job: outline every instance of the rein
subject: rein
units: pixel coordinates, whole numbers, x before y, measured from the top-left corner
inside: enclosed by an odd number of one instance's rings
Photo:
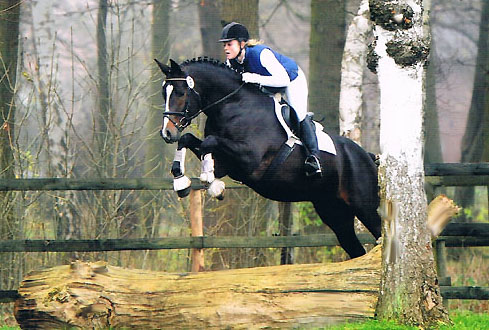
[[[195,84],[193,79],[189,75],[185,78],[173,78],[165,79],[165,81],[185,81],[187,85],[187,89],[192,92],[198,96],[199,104],[200,109],[195,113],[191,115],[189,113],[189,99],[187,95],[187,97],[184,110],[181,112],[164,112],[162,116],[167,117],[173,115],[182,117],[186,120],[183,124],[179,125],[172,121],[179,131],[181,131],[188,126],[191,122],[191,120],[195,118],[210,108],[226,100],[236,94],[244,86],[245,82],[244,82],[236,89],[230,93],[214,102],[202,108],[201,106],[202,100],[200,95],[194,88]]]

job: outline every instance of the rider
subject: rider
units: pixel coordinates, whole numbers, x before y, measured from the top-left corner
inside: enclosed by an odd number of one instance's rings
[[[227,65],[241,72],[243,81],[247,83],[254,83],[268,87],[285,87],[285,93],[292,108],[296,111],[300,124],[300,137],[308,153],[305,162],[305,170],[307,176],[321,175],[321,167],[319,159],[318,143],[315,130],[315,126],[310,115],[307,114],[307,106],[308,90],[306,76],[295,61],[254,40],[250,40],[247,28],[241,24],[234,22],[228,24],[223,28],[220,42],[223,42]]]

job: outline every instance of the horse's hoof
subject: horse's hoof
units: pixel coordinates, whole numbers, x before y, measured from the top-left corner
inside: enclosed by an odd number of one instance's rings
[[[186,188],[182,190],[177,191],[177,193],[179,198],[183,198],[187,197],[190,193],[191,189],[189,186],[188,188]]]
[[[209,185],[208,189],[207,189],[209,194],[213,197],[220,198],[222,199],[224,197],[222,197],[225,187],[225,183],[222,181],[218,179],[216,179]]]
[[[216,199],[220,201],[224,200],[224,193],[220,194],[222,195],[216,196]]]
[[[200,181],[204,183],[212,183],[215,179],[214,172],[210,171],[211,172],[202,172],[200,176]]]
[[[173,184],[174,190],[175,191],[177,192],[178,196],[182,198],[188,196],[190,192],[191,182],[191,180],[186,176],[184,175],[177,178],[174,178]]]

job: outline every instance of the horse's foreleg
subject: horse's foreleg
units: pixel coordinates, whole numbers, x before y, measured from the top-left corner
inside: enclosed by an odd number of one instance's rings
[[[188,196],[190,192],[191,181],[185,174],[185,168],[184,164],[185,162],[186,148],[182,148],[176,150],[172,166],[171,172],[174,178],[173,183],[173,189],[177,192],[178,196],[182,198]]]
[[[201,171],[200,180],[205,183],[209,184],[208,192],[211,196],[223,200],[223,195],[225,188],[225,184],[222,180],[215,178],[214,169],[214,160],[211,153],[208,153],[203,156],[201,164]]]
[[[173,160],[171,172],[174,178],[173,186],[179,197],[183,198],[187,196],[190,192],[191,181],[185,174],[185,159],[187,147],[199,157],[200,153],[199,148],[202,141],[197,138],[191,134],[185,134],[180,138],[176,152]]]
[[[217,141],[214,136],[210,136],[203,141],[201,145],[202,160],[201,165],[201,171],[200,180],[205,183],[209,184],[208,193],[213,197],[220,199],[222,199],[225,188],[225,184],[221,179],[216,179],[214,174],[215,168],[214,160],[212,156],[212,152],[217,145]]]

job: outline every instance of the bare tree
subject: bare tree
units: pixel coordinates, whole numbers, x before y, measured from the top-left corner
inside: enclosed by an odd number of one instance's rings
[[[429,64],[426,71],[426,88],[425,111],[425,119],[424,123],[425,131],[425,147],[424,160],[425,164],[432,163],[438,163],[443,161],[442,150],[441,151],[440,131],[438,117],[436,83],[437,58],[435,52],[434,41],[432,38],[430,48],[430,53],[428,61]]]
[[[206,0],[200,2],[198,5],[199,19],[203,50],[203,55],[216,59],[223,59],[223,53],[221,47],[217,43],[221,32],[222,26],[220,22],[219,1],[217,0]]]
[[[159,130],[162,120],[161,114],[162,110],[161,81],[161,72],[157,65],[151,65],[151,85],[149,86],[150,92],[150,107],[147,113],[146,130],[148,137],[146,142],[145,167],[145,174],[151,176],[163,176],[166,163],[169,159],[167,154],[170,149],[163,142],[159,134]],[[170,10],[171,0],[154,0],[152,14],[152,57],[157,59],[164,64],[168,61],[170,52],[169,37],[169,30]]]
[[[489,158],[483,159],[484,153],[487,158],[488,154],[487,149],[488,144],[489,128],[487,125],[487,109],[489,102],[488,94],[489,78],[488,79],[489,65],[489,1],[485,0],[482,3],[481,17],[479,25],[479,35],[476,66],[471,103],[467,119],[466,127],[462,142],[461,162],[479,162],[485,160],[489,160]],[[467,207],[473,204],[474,198],[474,187],[457,188],[457,193],[455,199],[462,207]]]
[[[0,109],[1,116],[0,121],[0,178],[14,178],[14,150],[13,142],[15,139],[15,117],[16,113],[15,98],[16,89],[19,30],[20,7],[21,1],[15,0],[2,0],[0,3],[0,37],[2,41],[0,45]],[[0,197],[0,239],[6,240],[15,238],[19,229],[14,210],[14,195],[10,192],[1,192]],[[5,289],[13,287],[16,283],[18,279],[18,271],[21,270],[21,265],[15,263],[13,254],[5,254],[0,257],[0,286]]]
[[[311,7],[310,61],[309,68],[309,111],[314,112],[317,119],[326,119],[323,124],[326,129],[334,133],[339,133],[339,101],[341,77],[341,65],[344,47],[345,37],[345,0],[311,0]]]

